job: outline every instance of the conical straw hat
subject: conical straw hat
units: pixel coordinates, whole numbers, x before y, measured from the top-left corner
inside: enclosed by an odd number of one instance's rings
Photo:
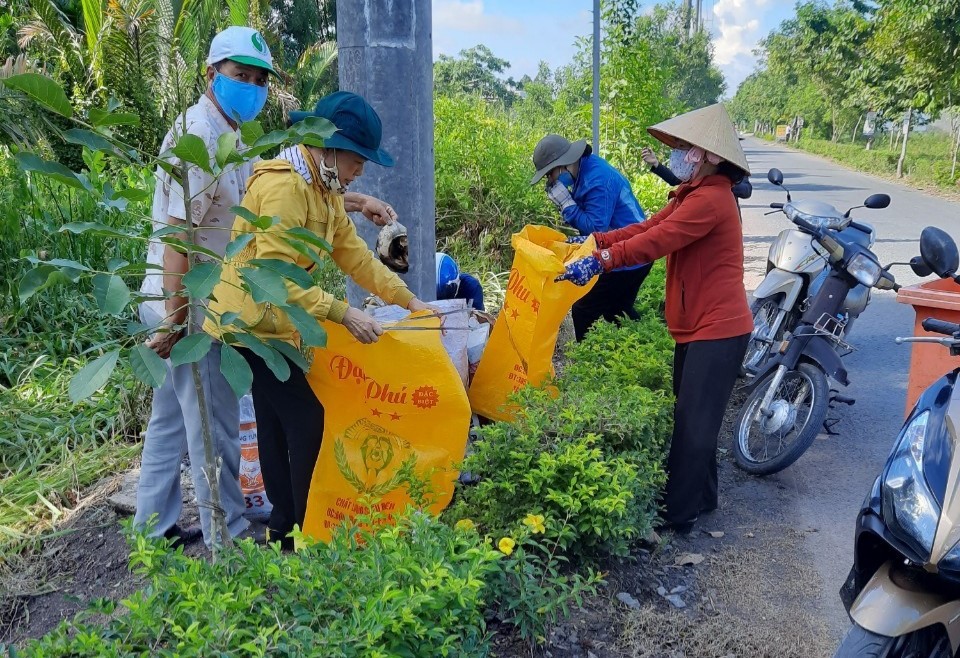
[[[667,120],[648,128],[648,132],[658,140],[673,148],[680,140],[699,147],[722,158],[741,169],[749,176],[749,165],[740,143],[736,130],[723,104],[719,103],[689,112]]]

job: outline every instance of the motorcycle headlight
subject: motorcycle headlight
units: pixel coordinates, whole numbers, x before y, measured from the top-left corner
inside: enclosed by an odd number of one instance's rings
[[[791,205],[787,205],[783,210],[789,220],[793,221],[798,218],[806,222],[824,229],[828,229],[839,230],[845,227],[845,219],[840,217],[824,216],[807,213],[800,210],[795,206]]]
[[[940,514],[940,508],[926,484],[923,474],[923,454],[929,411],[925,411],[913,419],[903,430],[884,479],[881,496],[883,517],[891,531],[901,539],[914,547],[916,551],[927,558],[930,554]]]
[[[823,221],[821,217],[802,212],[793,206],[787,206],[784,210],[787,217],[791,222],[798,218],[805,221],[819,226]]]
[[[882,273],[882,269],[880,265],[866,254],[860,252],[850,260],[846,267],[847,272],[855,278],[861,284],[868,287],[872,287],[878,283]]]

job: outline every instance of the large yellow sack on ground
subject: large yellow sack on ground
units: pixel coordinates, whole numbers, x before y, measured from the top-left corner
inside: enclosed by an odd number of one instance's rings
[[[375,509],[384,515],[387,524],[411,502],[405,485],[401,483],[402,467],[412,462],[416,473],[429,479],[436,496],[430,510],[437,514],[450,502],[458,473],[454,466],[463,459],[470,422],[470,407],[460,376],[442,346],[439,330],[387,330],[377,343],[363,346],[341,326],[327,321],[328,347],[316,350],[308,381],[325,409],[325,424],[321,449],[312,479],[304,528],[306,535],[328,542],[332,529],[345,519],[354,519],[358,513],[368,513],[357,501],[363,496],[380,499]],[[435,317],[401,321],[396,326],[439,327],[441,321]]]
[[[595,279],[587,286],[579,287],[569,282],[555,283],[554,279],[565,271],[565,264],[590,254],[597,248],[592,237],[580,245],[566,244],[564,234],[546,227],[529,225],[511,238],[515,254],[503,305],[470,387],[469,396],[473,411],[479,415],[498,420],[512,420],[513,411],[506,405],[508,396],[527,384],[538,385],[554,374],[552,359],[561,322],[574,303],[588,292],[595,283]]]

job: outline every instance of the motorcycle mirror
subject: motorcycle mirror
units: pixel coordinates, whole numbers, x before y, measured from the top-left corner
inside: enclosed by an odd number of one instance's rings
[[[779,169],[775,168],[771,168],[768,172],[768,181],[772,184],[778,186],[782,186],[784,178],[782,173]]]
[[[888,207],[891,201],[890,195],[885,194],[873,194],[864,201],[864,207],[872,209],[880,209]]]
[[[960,253],[956,244],[952,237],[941,229],[929,226],[923,229],[920,239],[920,251],[922,260],[932,271],[942,278],[952,277],[960,266]]]
[[[934,272],[924,261],[922,257],[916,256],[910,259],[909,264],[913,272],[919,277],[924,278],[929,276]]]

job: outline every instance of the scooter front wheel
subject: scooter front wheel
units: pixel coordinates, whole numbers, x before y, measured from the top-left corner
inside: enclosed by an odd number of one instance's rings
[[[854,624],[847,633],[834,655],[834,658],[951,658],[953,655],[948,639],[943,631],[937,628],[927,628],[899,637],[889,637],[876,634]]]
[[[748,396],[734,425],[734,452],[737,465],[745,471],[755,475],[767,475],[780,471],[794,463],[810,446],[822,427],[829,407],[829,388],[825,372],[810,363],[800,363],[796,369],[787,371],[777,386],[766,413],[760,410],[764,399],[774,382],[776,371],[765,377]]]
[[[741,377],[752,377],[759,366],[768,358],[773,341],[782,338],[785,327],[780,325],[775,331],[773,326],[779,316],[781,295],[754,300],[751,305],[754,326],[741,367]]]

